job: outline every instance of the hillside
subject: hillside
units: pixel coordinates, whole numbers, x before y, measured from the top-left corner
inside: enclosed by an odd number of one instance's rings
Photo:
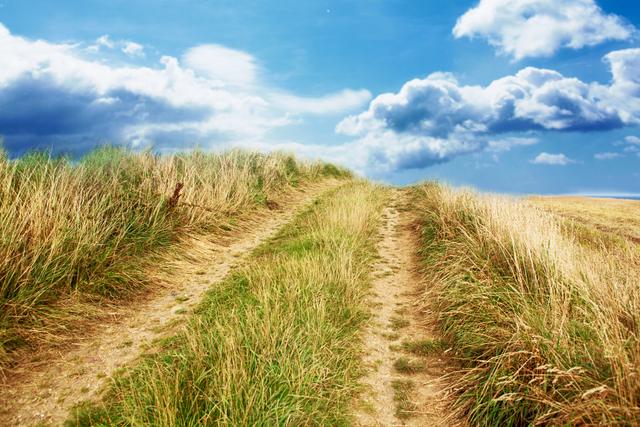
[[[18,161],[0,160],[0,211],[2,296],[0,422],[7,425],[154,425],[416,425],[640,425],[639,344],[640,248],[634,234],[640,229],[638,203],[489,196],[430,182],[398,190],[354,178],[350,172],[322,162],[308,163],[282,153],[263,154],[238,150],[209,155],[198,151],[162,157],[104,145],[76,164],[65,158],[51,159],[47,153],[33,153]]]
[[[640,247],[613,221],[606,233],[590,225],[566,220],[568,214],[582,215],[601,203],[588,199],[549,213],[549,205],[497,196],[480,196],[470,190],[456,190],[433,184],[424,184],[417,189],[415,207],[423,216],[421,232],[427,284],[424,304],[437,315],[439,329],[462,365],[455,380],[456,408],[473,425],[636,425],[640,422],[638,370],[640,366],[639,316],[640,276]],[[633,201],[616,205],[634,214],[628,217],[633,228],[638,226],[638,205]],[[619,218],[625,214],[602,210],[609,217]]]

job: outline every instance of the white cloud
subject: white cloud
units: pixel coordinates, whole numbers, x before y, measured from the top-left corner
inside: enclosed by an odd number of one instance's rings
[[[625,156],[619,153],[613,153],[608,152],[604,153],[601,153],[593,155],[595,159],[600,160],[608,160],[617,158],[621,157],[625,157]]]
[[[143,46],[133,42],[124,42],[125,46],[122,49],[123,52],[132,57],[135,56],[144,57],[145,55],[143,51]]]
[[[288,94],[272,94],[269,99],[278,107],[285,110],[301,113],[305,112],[317,114],[323,114],[331,112],[345,112],[361,106],[372,98],[371,93],[367,90],[353,91],[355,90],[346,89],[338,93],[332,94],[319,98],[303,98]]]
[[[495,152],[504,151],[509,151],[512,147],[517,146],[523,146],[537,144],[540,140],[537,138],[525,138],[509,137],[504,139],[496,140],[489,140],[487,150]]]
[[[534,160],[530,160],[530,163],[538,164],[559,165],[566,165],[569,163],[573,163],[577,161],[568,158],[563,154],[550,154],[543,152],[537,156]]]
[[[494,134],[510,131],[560,130],[598,130],[622,127],[626,124],[635,124],[640,122],[636,115],[640,114],[640,105],[634,105],[638,100],[629,89],[640,89],[640,84],[619,78],[610,86],[601,86],[596,83],[586,84],[574,78],[565,78],[558,72],[528,67],[514,75],[497,80],[485,88],[478,86],[463,86],[454,81],[431,76],[423,80],[415,79],[405,84],[398,94],[383,94],[373,100],[368,110],[359,115],[346,118],[337,127],[337,131],[349,135],[358,135],[380,129],[392,129],[397,132],[406,132],[443,138],[452,133]],[[640,58],[640,48],[632,53]],[[628,92],[620,91],[622,85]]]
[[[629,146],[623,149],[624,152],[637,152],[638,150],[639,149],[634,146]]]
[[[286,102],[279,103],[273,100],[288,93],[260,85],[252,69],[233,77],[229,68],[216,69],[213,62],[198,62],[206,69],[198,74],[172,57],[162,56],[159,68],[125,66],[113,67],[99,61],[83,59],[87,51],[75,45],[54,44],[43,41],[32,41],[13,35],[0,23],[0,55],[3,65],[0,69],[0,126],[8,149],[26,150],[39,141],[67,141],[76,147],[93,145],[97,140],[130,141],[138,144],[153,141],[159,149],[181,146],[198,141],[205,147],[216,144],[248,143],[262,139],[269,130],[292,123],[292,115],[311,112],[327,114],[361,106],[371,97],[367,91],[345,91],[316,99],[297,98],[290,94]],[[244,58],[245,65],[256,63],[252,56],[237,51],[236,58]],[[96,46],[119,45],[103,35]],[[131,54],[142,53],[135,45],[129,44]],[[233,58],[233,51],[226,49],[222,58]],[[213,50],[202,50],[198,52],[220,52],[226,48],[217,47]],[[192,61],[197,56],[187,55]]]
[[[359,173],[380,176],[386,173],[404,169],[421,168],[427,165],[446,162],[460,153],[474,153],[482,149],[482,141],[460,139],[443,145],[443,141],[433,138],[417,138],[407,135],[399,135],[389,132],[386,134],[368,135],[364,138],[335,146],[293,143],[267,145],[271,149],[280,149],[294,151],[300,155],[312,158],[320,158],[344,165]]]
[[[108,39],[108,35],[106,35],[99,37],[96,41],[97,45],[101,45],[105,46],[109,48],[112,48],[116,45]]]
[[[606,131],[640,124],[640,66],[636,67],[636,62],[640,61],[640,48],[609,53],[604,59],[611,67],[613,77],[612,84],[586,83],[574,78],[568,78],[555,71],[527,67],[516,74],[496,80],[486,87],[461,85],[451,74],[435,73],[425,79],[415,79],[405,84],[398,93],[382,94],[372,100],[367,111],[346,117],[336,127],[336,132],[360,138],[361,143],[377,146],[374,164],[381,168],[381,159],[387,158],[389,169],[403,166],[420,167],[449,160],[454,157],[482,150],[503,151],[519,145],[530,145],[539,142],[537,138],[498,137],[502,135],[517,132],[527,133],[541,131]],[[414,161],[397,161],[399,152],[406,152],[396,144],[407,144],[411,146]]]
[[[230,49],[218,45],[209,44],[189,49],[183,57],[185,65],[200,74],[214,80],[218,80],[224,83],[239,86],[247,86],[255,83],[257,71],[256,61],[252,56],[243,52]]]
[[[469,10],[459,18],[452,32],[458,38],[466,36],[471,38],[478,37],[486,39],[490,44],[496,47],[499,53],[512,56],[516,60],[528,57],[552,56],[559,48],[566,47],[575,49],[599,44],[608,40],[629,40],[637,34],[637,30],[623,19],[613,14],[607,14],[592,0],[481,0],[477,6]]]
[[[143,46],[138,44],[134,42],[122,40],[116,41],[111,41],[108,35],[104,35],[96,39],[95,45],[91,45],[84,49],[86,51],[95,54],[99,52],[101,47],[105,47],[109,49],[113,49],[117,46],[121,47],[121,51],[130,56],[131,57],[137,56],[144,57]]]
[[[640,138],[639,138],[635,136],[629,136],[625,138],[626,141],[631,144],[636,144],[640,145]]]
[[[426,166],[446,162],[459,155],[479,152],[487,142],[462,134],[453,136],[446,140],[429,137],[424,137],[407,134],[400,134],[390,131],[370,134],[345,146],[347,150],[343,162],[347,164],[353,164],[361,171],[374,171],[378,173],[418,168],[422,168]]]

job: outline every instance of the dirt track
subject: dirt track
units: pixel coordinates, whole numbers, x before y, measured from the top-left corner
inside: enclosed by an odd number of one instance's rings
[[[241,263],[244,256],[249,254],[257,246],[272,236],[298,212],[300,208],[311,202],[322,192],[342,182],[333,180],[306,187],[278,200],[279,208],[257,215],[243,222],[231,237],[215,237],[213,242],[203,238],[190,240],[187,257],[177,260],[169,260],[156,271],[148,272],[157,286],[146,294],[109,313],[110,317],[87,330],[85,335],[68,347],[41,354],[38,361],[31,360],[20,365],[0,389],[0,426],[28,426],[43,422],[56,425],[68,418],[68,410],[73,404],[97,396],[108,378],[116,369],[135,362],[138,356],[151,348],[153,340],[177,333],[191,309],[201,300],[202,293],[208,289],[211,283],[222,280],[230,270]]]
[[[408,195],[401,190],[394,190],[390,206],[383,213],[383,224],[380,230],[382,240],[377,244],[380,257],[376,264],[369,303],[374,314],[363,337],[364,345],[364,361],[370,372],[362,380],[365,390],[356,409],[356,426],[446,426],[455,425],[455,421],[447,419],[445,382],[442,378],[451,368],[443,357],[420,357],[402,350],[400,345],[404,340],[415,341],[437,338],[420,307],[425,290],[421,278],[419,261],[416,251],[418,246],[417,233],[412,227],[412,214],[403,208],[408,202]],[[414,366],[423,366],[419,371],[411,374],[398,372],[393,363],[403,356]],[[397,390],[399,384],[413,384],[409,390]]]

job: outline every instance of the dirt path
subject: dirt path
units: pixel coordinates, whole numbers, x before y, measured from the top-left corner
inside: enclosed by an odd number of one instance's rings
[[[356,426],[444,426],[455,425],[454,421],[447,419],[445,388],[447,384],[441,377],[452,369],[442,355],[425,357],[408,351],[401,346],[404,341],[418,343],[438,338],[427,324],[425,316],[420,310],[421,296],[425,293],[419,272],[419,260],[416,253],[418,243],[416,230],[412,228],[412,214],[403,208],[408,202],[408,196],[403,190],[394,190],[390,206],[385,208],[381,230],[382,239],[377,246],[381,257],[375,265],[372,293],[369,302],[374,314],[364,335],[364,360],[370,372],[361,380],[365,388],[356,411]]]
[[[333,180],[309,186],[277,201],[281,209],[267,212],[244,222],[240,225],[245,232],[226,238],[217,237],[215,242],[195,238],[189,242],[188,256],[180,260],[168,261],[162,269],[150,273],[159,286],[131,303],[112,312],[110,321],[100,323],[87,332],[86,336],[73,344],[72,348],[61,350],[56,354],[49,354],[46,360],[24,366],[21,373],[10,378],[0,390],[0,426],[29,426],[38,423],[57,425],[67,418],[69,406],[98,394],[109,375],[126,364],[134,363],[136,358],[150,348],[154,340],[174,334],[178,331],[191,310],[200,301],[202,293],[214,283],[223,279],[233,267],[242,263],[242,258],[267,239],[272,236],[298,212],[300,208],[311,202],[323,191],[342,182]]]

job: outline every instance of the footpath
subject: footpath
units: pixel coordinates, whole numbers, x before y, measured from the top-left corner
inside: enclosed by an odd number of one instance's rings
[[[0,387],[0,426],[30,426],[38,423],[58,425],[68,418],[70,407],[79,402],[98,397],[108,379],[116,370],[135,363],[139,355],[152,350],[154,342],[175,334],[180,330],[192,308],[198,305],[210,284],[220,281],[234,268],[242,264],[245,256],[273,236],[301,210],[325,191],[344,182],[336,180],[327,180],[317,184],[308,185],[281,199],[269,210],[244,219],[229,236],[200,237],[190,239],[186,255],[178,259],[170,259],[149,274],[157,285],[148,292],[121,306],[114,306],[108,319],[101,319],[80,339],[67,348],[48,351],[19,365]]]
[[[444,356],[441,342],[422,309],[425,287],[420,274],[420,261],[416,252],[418,248],[418,236],[413,224],[414,214],[407,209],[409,195],[403,190],[393,190],[391,202],[383,211],[383,222],[380,229],[381,238],[377,246],[380,257],[374,266],[371,294],[368,302],[374,315],[369,322],[363,337],[364,360],[369,372],[362,380],[365,390],[357,404],[355,425],[363,427],[384,426],[456,426],[455,420],[450,420],[447,409],[446,382],[443,378],[452,368]]]

